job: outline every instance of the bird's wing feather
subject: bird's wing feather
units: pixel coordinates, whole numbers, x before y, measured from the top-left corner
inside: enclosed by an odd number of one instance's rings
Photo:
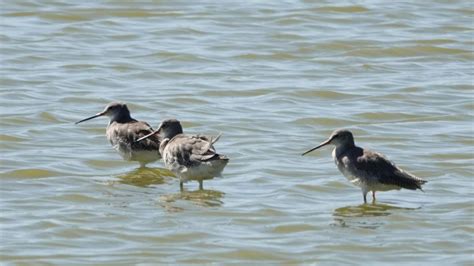
[[[154,135],[142,141],[136,142],[137,139],[149,134],[154,131],[153,130],[150,125],[145,122],[140,121],[136,121],[132,123],[123,124],[113,127],[109,127],[107,131],[107,135],[110,141],[113,146],[126,144],[131,146],[132,150],[148,150],[152,151],[154,150],[158,151],[159,149],[160,140],[158,135]],[[128,134],[119,134],[124,131]]]
[[[160,142],[160,138],[158,134],[153,135],[143,141],[136,142],[136,140],[153,132],[154,131],[152,127],[148,124],[145,122],[136,122],[141,124],[135,128],[131,130],[130,138],[134,139],[133,140],[132,142],[134,146],[137,145],[136,147],[140,149],[147,150],[154,150],[158,151],[159,149]]]
[[[200,163],[204,161],[210,160],[218,156],[212,145],[213,144],[212,139],[207,137],[198,135],[196,136],[189,136],[181,134],[174,137],[168,144],[168,148],[171,153],[175,155],[177,159],[180,164],[188,166]]]
[[[414,190],[421,189],[421,184],[427,182],[401,169],[394,164],[386,158],[380,153],[364,150],[362,154],[358,156],[354,166],[358,171],[359,173],[363,173],[368,179],[375,179],[374,181],[384,184],[389,185],[393,185],[405,188]]]

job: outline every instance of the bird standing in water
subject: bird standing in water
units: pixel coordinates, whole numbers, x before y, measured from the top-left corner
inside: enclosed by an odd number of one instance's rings
[[[375,202],[375,195],[376,191],[400,190],[402,188],[413,190],[419,189],[422,190],[422,186],[426,181],[413,175],[401,169],[382,155],[382,154],[365,149],[356,146],[354,141],[353,134],[347,130],[335,130],[328,139],[317,146],[301,154],[304,155],[329,144],[335,145],[332,155],[339,170],[351,183],[361,187],[365,204],[367,201],[367,192],[372,191],[373,202]]]
[[[112,102],[107,105],[103,111],[75,123],[77,124],[102,116],[107,116],[110,120],[106,130],[106,136],[109,141],[115,150],[117,150],[124,160],[131,161],[138,161],[141,167],[145,167],[146,164],[160,159],[161,157],[159,150],[160,141],[158,136],[153,136],[142,142],[134,142],[138,139],[153,132],[153,130],[149,124],[145,122],[136,120],[131,117],[130,112],[126,104],[117,102]]]
[[[213,146],[214,143],[217,142],[220,136],[213,138],[209,138],[201,135],[193,136],[183,134],[183,130],[179,121],[174,119],[169,119],[162,122],[157,130],[137,140],[141,141],[159,134],[161,139],[159,150],[162,155],[166,167],[180,178],[180,188],[183,192],[183,183],[191,180],[195,180],[199,182],[199,189],[203,190],[203,180],[212,179],[213,177],[220,176],[224,168],[227,164],[229,160],[226,156],[217,154]]]

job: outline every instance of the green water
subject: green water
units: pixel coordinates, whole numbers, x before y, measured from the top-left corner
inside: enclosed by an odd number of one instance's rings
[[[5,2],[1,8],[0,109],[1,113],[0,260],[6,265],[73,265],[233,264],[332,265],[336,264],[473,265],[474,240],[473,175],[474,168],[473,7],[469,1],[423,1],[400,3],[381,1],[342,2],[306,1],[153,1],[148,3],[117,1],[26,1]],[[215,149],[231,158],[222,178],[205,182],[206,191],[198,191],[197,183],[186,183],[186,191],[180,194],[178,181],[158,162],[138,170],[138,164],[123,161],[104,138],[107,119],[98,119],[76,126],[73,122],[99,112],[113,99],[127,102],[134,117],[156,126],[162,119],[174,117],[182,121],[187,133],[223,134]],[[401,167],[427,180],[424,193],[404,190],[379,193],[376,205],[363,205],[361,190],[351,185],[335,168],[329,147],[302,158],[299,154],[322,141],[336,128],[351,128],[359,145],[384,153]]]

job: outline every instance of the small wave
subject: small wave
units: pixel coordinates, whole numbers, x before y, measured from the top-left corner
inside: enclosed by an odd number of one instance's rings
[[[312,9],[312,11],[317,12],[329,12],[348,13],[358,13],[367,12],[371,10],[362,6],[354,5],[351,6],[331,6],[316,8]]]
[[[351,56],[374,57],[388,57],[386,56],[395,57],[415,57],[431,55],[449,55],[470,54],[471,52],[466,50],[451,48],[447,48],[435,46],[427,45],[419,45],[415,46],[398,47],[382,48],[374,48],[366,49],[368,48],[353,50],[344,54],[347,56]]]
[[[44,169],[30,168],[32,169],[21,169],[5,172],[1,174],[0,175],[3,178],[9,177],[12,178],[44,178],[51,177],[60,176],[63,174],[62,173],[54,171],[52,171]]]

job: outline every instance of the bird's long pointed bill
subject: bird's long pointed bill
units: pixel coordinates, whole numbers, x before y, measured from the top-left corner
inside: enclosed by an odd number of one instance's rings
[[[329,144],[331,140],[332,139],[328,139],[317,146],[303,153],[302,156],[303,156],[311,152],[324,146]]]
[[[159,130],[155,130],[157,131],[154,131],[151,133],[140,138],[135,141],[136,142],[138,142],[148,138],[158,133]]]
[[[98,113],[90,117],[83,119],[79,121],[75,122],[75,124],[78,124],[92,119],[105,115],[103,114],[105,113],[102,112]]]

